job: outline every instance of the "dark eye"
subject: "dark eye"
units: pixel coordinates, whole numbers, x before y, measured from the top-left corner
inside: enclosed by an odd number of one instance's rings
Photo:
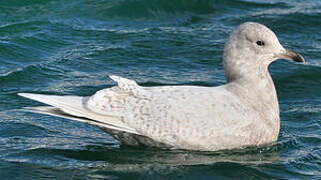
[[[257,41],[256,44],[260,46],[264,46],[265,45],[264,41]]]

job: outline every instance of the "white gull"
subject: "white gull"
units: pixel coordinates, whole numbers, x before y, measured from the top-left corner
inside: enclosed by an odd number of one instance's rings
[[[225,45],[223,60],[227,84],[216,87],[182,86],[144,87],[137,85],[135,81],[115,76],[109,77],[117,82],[118,86],[101,90],[89,97],[45,95],[25,93],[19,93],[19,95],[28,98],[50,105],[46,106],[29,108],[30,111],[76,120],[98,126],[123,143],[129,145],[141,145],[165,148],[210,151],[238,148],[267,144],[277,140],[280,127],[279,108],[276,91],[271,77],[268,71],[268,65],[277,59],[283,58],[299,62],[305,62],[300,54],[284,49],[273,32],[265,26],[254,22],[246,22],[235,29],[230,35]]]

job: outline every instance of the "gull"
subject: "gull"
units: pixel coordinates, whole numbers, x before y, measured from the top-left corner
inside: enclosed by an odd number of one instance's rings
[[[299,54],[293,51],[284,49],[273,32],[264,25],[253,22],[247,22],[238,26],[230,35],[225,45],[223,57],[223,63],[227,84],[215,87],[189,86],[177,86],[143,87],[138,85],[135,81],[117,76],[110,76],[118,85],[113,87],[100,90],[93,95],[85,97],[75,96],[63,96],[22,93],[18,95],[49,105],[28,108],[29,111],[56,116],[87,123],[97,126],[124,144],[137,146],[139,145],[170,149],[179,149],[203,151],[214,151],[265,145],[277,141],[280,128],[279,105],[274,83],[268,71],[269,64],[278,59],[285,59],[297,62],[305,62],[304,58]]]

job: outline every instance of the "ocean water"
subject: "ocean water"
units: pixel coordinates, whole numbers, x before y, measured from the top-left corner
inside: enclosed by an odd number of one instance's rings
[[[321,9],[321,1],[313,0],[234,0],[230,1],[216,0],[61,0],[54,1],[32,0],[0,1],[0,179],[321,179]],[[26,92],[68,95],[90,95],[98,90],[116,85],[108,76],[112,74],[134,79],[142,86],[187,85],[216,86],[226,83],[221,61],[224,43],[229,33],[237,26],[246,21],[253,21],[268,25],[277,35],[281,43],[286,47],[300,52],[308,63],[304,65],[281,60],[274,63],[269,68],[275,83],[279,99],[281,115],[281,129],[278,141],[272,145],[231,151],[207,152],[173,151],[139,147],[130,147],[122,145],[97,127],[64,119],[21,111],[21,107],[42,105],[16,95],[20,92]]]

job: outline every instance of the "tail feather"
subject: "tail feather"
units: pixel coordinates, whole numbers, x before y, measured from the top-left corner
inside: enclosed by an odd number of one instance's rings
[[[88,98],[87,97],[71,96],[66,96],[46,95],[26,93],[19,93],[18,95],[53,106],[54,107],[41,107],[27,108],[27,110],[38,113],[46,114],[84,122],[91,124],[108,128],[127,132],[135,134],[139,134],[134,129],[129,127],[122,122],[119,118],[113,116],[109,116],[96,113],[86,108],[85,104]]]

